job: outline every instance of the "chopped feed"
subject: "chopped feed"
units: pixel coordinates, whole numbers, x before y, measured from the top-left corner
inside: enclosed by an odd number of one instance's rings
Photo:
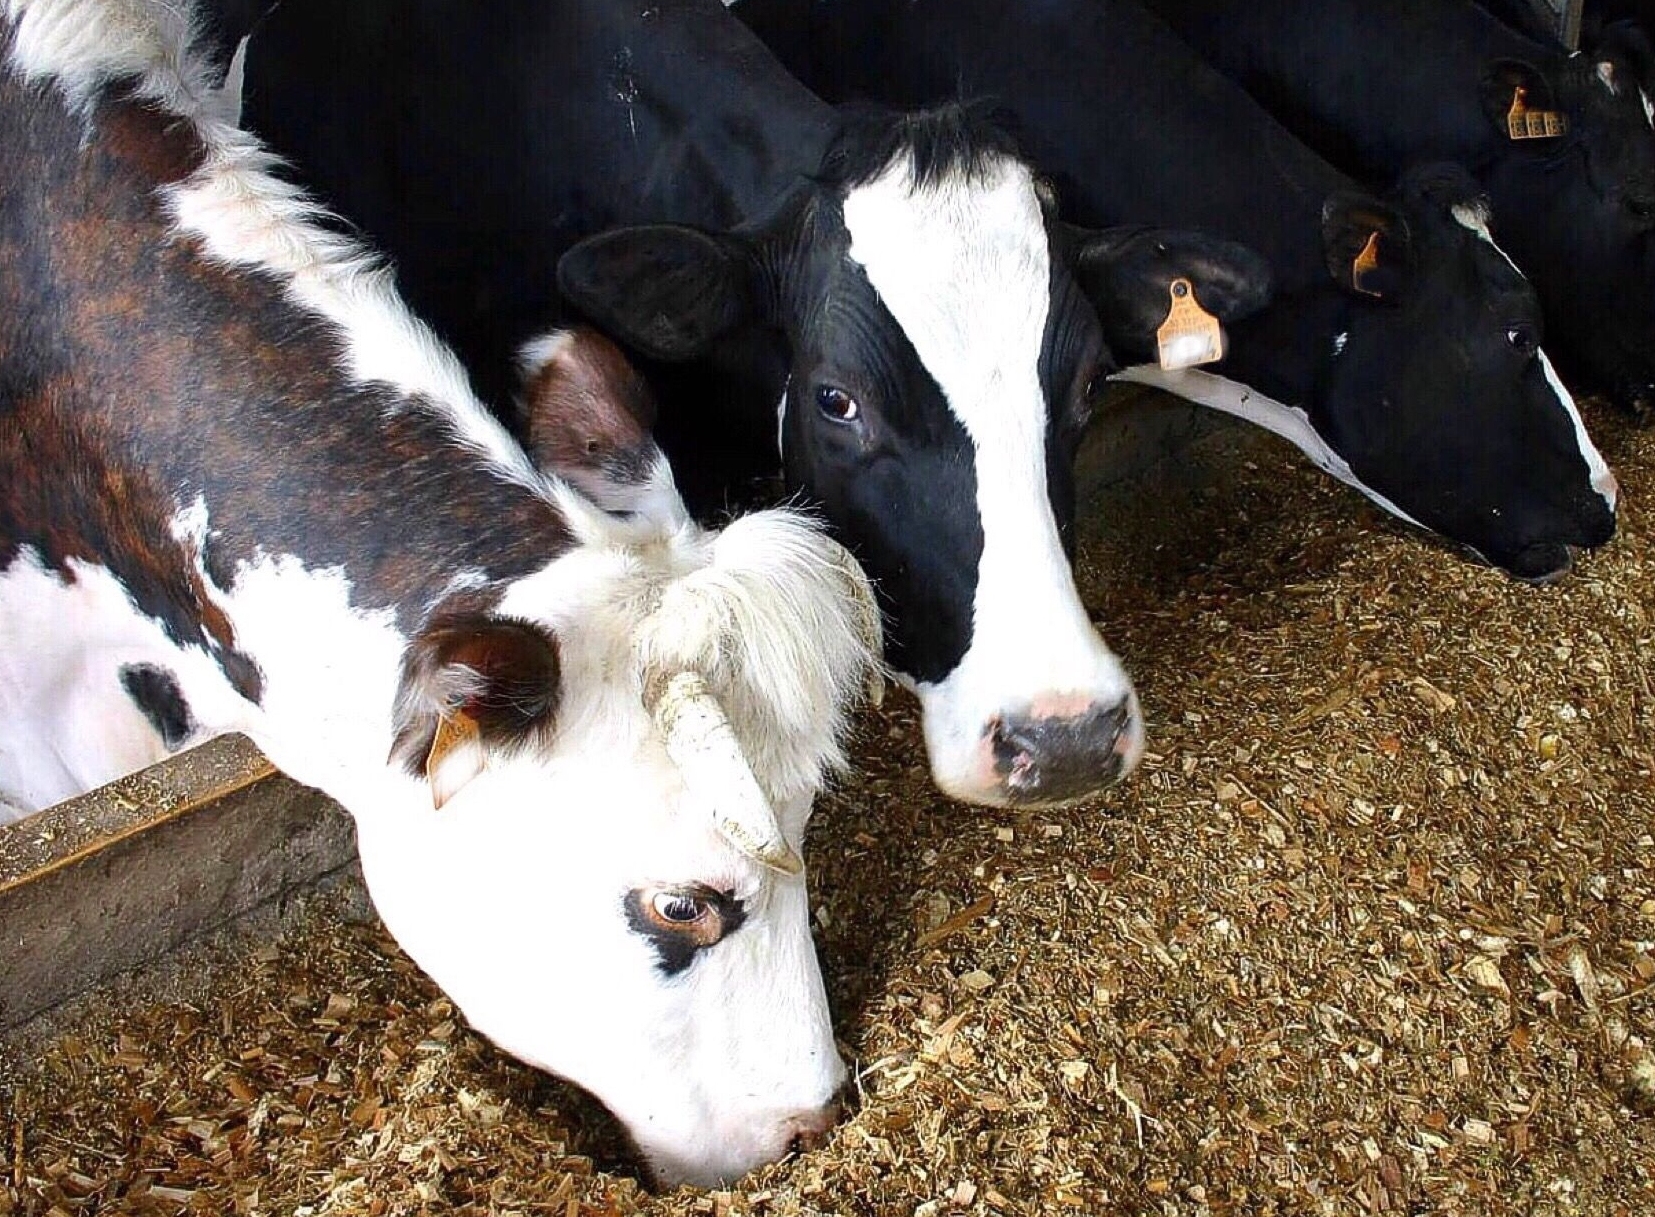
[[[843,1048],[857,1075],[856,1106],[824,1148],[712,1193],[649,1194],[600,1108],[483,1044],[374,925],[336,917],[330,898],[285,938],[184,965],[185,982],[147,993],[141,982],[66,1010],[0,1057],[0,1216],[84,1214],[777,1214],[1626,1214],[1655,1214],[1655,560],[1655,438],[1598,409],[1591,418],[1626,487],[1620,538],[1557,587],[1529,589],[1434,546],[1313,473],[1275,442],[1222,431],[1186,459],[1226,469],[1221,487],[1190,491],[1178,477],[1097,504],[1081,551],[1081,581],[1106,638],[1131,663],[1150,723],[1150,755],[1133,781],[1094,805],[1060,812],[978,813],[950,805],[928,788],[914,714],[901,704],[864,723],[858,775],[820,805],[809,843],[821,949]]]

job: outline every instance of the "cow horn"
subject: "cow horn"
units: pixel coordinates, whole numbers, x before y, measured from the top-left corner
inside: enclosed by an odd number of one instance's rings
[[[742,752],[724,711],[697,672],[680,671],[668,679],[652,699],[651,713],[663,737],[667,753],[680,772],[687,787],[712,806],[715,827],[740,853],[785,874],[802,874],[803,862],[785,839],[776,816]]]

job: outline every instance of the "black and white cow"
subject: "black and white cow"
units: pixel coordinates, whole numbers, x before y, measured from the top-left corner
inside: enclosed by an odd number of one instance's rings
[[[715,0],[493,0],[489,3],[288,0],[257,23],[246,53],[245,118],[339,211],[390,251],[410,302],[453,342],[486,394],[511,377],[512,352],[559,309],[556,286],[589,318],[651,359],[705,357],[718,372],[694,400],[664,391],[658,435],[693,506],[718,506],[743,472],[782,467],[788,490],[815,504],[872,575],[887,615],[887,658],[920,694],[933,773],[944,790],[975,803],[1047,803],[1088,794],[1131,768],[1141,750],[1141,719],[1124,671],[1100,640],[1074,590],[1065,550],[1073,511],[1072,462],[1094,379],[1114,366],[1083,288],[1094,284],[1129,306],[1117,332],[1142,343],[1166,314],[1169,279],[1188,273],[1213,311],[1233,317],[1263,301],[1258,262],[1226,243],[1154,232],[1087,234],[1061,228],[1005,138],[955,107],[913,116],[838,113],[809,93]],[[1150,288],[1121,269],[1149,262],[1164,268]]]
[[[1465,172],[1446,165],[1411,171],[1383,198],[1374,197],[1327,165],[1141,8],[1118,0],[908,0],[745,0],[735,8],[806,83],[833,100],[864,95],[903,105],[964,95],[991,97],[1018,119],[1023,146],[1080,222],[1098,224],[1149,219],[1211,230],[1259,250],[1272,264],[1276,297],[1263,312],[1233,327],[1229,356],[1215,373],[1134,368],[1124,374],[1246,418],[1283,434],[1330,472],[1394,513],[1469,546],[1520,578],[1545,581],[1569,569],[1572,548],[1600,545],[1613,534],[1616,485],[1539,346],[1541,319],[1534,291],[1486,237],[1484,201]]]
[[[289,774],[334,796],[353,814],[366,879],[385,924],[481,1031],[510,1052],[587,1087],[622,1120],[661,1180],[715,1183],[822,1137],[844,1078],[811,939],[799,840],[848,712],[876,669],[879,633],[873,593],[848,553],[803,516],[758,512],[711,534],[682,523],[617,522],[544,476],[469,391],[459,364],[412,315],[362,248],[319,230],[311,205],[269,174],[270,157],[229,123],[190,55],[189,6],[176,0],[9,0],[0,13],[0,640],[0,801],[29,812],[217,731],[245,731]]]
[[[1648,41],[1631,27],[1604,32],[1588,55],[1571,57],[1517,34],[1470,0],[1317,0],[1264,4],[1223,0],[1148,0],[1150,6],[1205,56],[1338,166],[1367,179],[1388,178],[1418,159],[1451,160],[1469,168],[1493,203],[1493,232],[1538,291],[1546,315],[1546,345],[1570,379],[1602,391],[1641,414],[1655,411],[1655,114],[1639,73],[1649,60]],[[1562,134],[1511,137],[1513,107],[1563,116]]]

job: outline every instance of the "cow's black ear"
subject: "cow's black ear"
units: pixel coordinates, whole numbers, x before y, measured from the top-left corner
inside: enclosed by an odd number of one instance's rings
[[[1591,58],[1601,64],[1608,63],[1613,73],[1618,74],[1622,64],[1628,67],[1634,76],[1636,84],[1648,95],[1655,91],[1655,50],[1648,32],[1635,21],[1619,21],[1605,26],[1594,40],[1589,52]]]
[[[1368,195],[1339,191],[1324,203],[1322,222],[1324,253],[1330,276],[1346,291],[1391,303],[1399,302],[1410,279],[1413,255],[1411,235],[1405,217],[1395,209]]]
[[[1479,96],[1485,115],[1503,140],[1513,138],[1513,113],[1556,113],[1557,104],[1551,84],[1541,69],[1523,60],[1502,58],[1490,61],[1483,69],[1479,87]],[[1515,129],[1519,138],[1525,137],[1525,129],[1520,122]],[[1545,133],[1545,127],[1536,126],[1535,139]]]
[[[1203,308],[1225,323],[1235,322],[1261,309],[1271,297],[1271,274],[1267,261],[1248,247],[1201,232],[1140,226],[1125,226],[1100,230],[1066,229],[1066,243],[1071,250],[1076,281],[1099,315],[1108,345],[1122,360],[1135,361],[1156,358],[1157,329],[1166,318],[1172,282],[1187,278]]]
[[[745,245],[738,239],[674,224],[617,229],[591,237],[570,248],[558,262],[558,287],[564,298],[604,329],[651,358],[682,361],[702,354],[714,341],[752,317],[751,262]]]
[[[406,647],[393,715],[391,763],[430,781],[437,808],[486,767],[491,753],[506,753],[551,736],[560,699],[560,658],[555,636],[533,623],[478,614],[462,614],[444,618],[425,627]]]

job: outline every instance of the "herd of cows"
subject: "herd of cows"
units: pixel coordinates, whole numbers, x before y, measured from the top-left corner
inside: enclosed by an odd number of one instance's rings
[[[1097,794],[1140,758],[1145,724],[1130,680],[1082,606],[1071,576],[1075,452],[1105,378],[1147,382],[1274,430],[1384,508],[1533,583],[1565,577],[1575,552],[1610,540],[1619,490],[1554,367],[1631,411],[1655,412],[1655,60],[1639,3],[1604,4],[1582,55],[1551,49],[1471,0],[738,0],[283,0],[4,0],[0,52],[0,799],[26,814],[224,730],[248,733],[278,765],[351,811],[374,903],[397,939],[501,1048],[588,1088],[621,1119],[659,1180],[715,1183],[821,1139],[844,1081],[811,938],[800,840],[851,713],[891,673],[918,696],[936,784],[967,803],[1035,807]],[[1227,329],[1227,357],[1203,370],[1160,366],[1157,341],[1172,302],[1190,293]]]

